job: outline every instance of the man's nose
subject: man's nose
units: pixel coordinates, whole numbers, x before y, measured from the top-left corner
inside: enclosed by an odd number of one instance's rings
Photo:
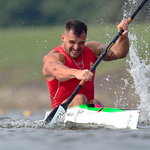
[[[74,47],[75,50],[78,50],[79,48],[79,44],[75,44]]]

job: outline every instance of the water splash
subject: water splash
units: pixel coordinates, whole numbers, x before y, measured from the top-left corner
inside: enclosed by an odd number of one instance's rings
[[[43,120],[33,121],[29,119],[17,119],[6,117],[1,117],[0,120],[0,128],[33,128],[38,129],[36,128],[40,129],[39,128],[51,130],[67,130],[65,129],[74,130],[82,130],[99,129],[106,127],[101,125],[100,125],[92,123],[87,124],[75,123],[69,122],[65,123],[61,123],[56,126],[51,126],[47,124],[45,124]],[[114,128],[113,126],[109,126],[109,128]]]
[[[43,127],[43,123],[40,122],[36,122],[28,119],[17,119],[19,120],[7,117],[3,117],[1,118],[0,119],[0,127],[3,128],[38,128]]]
[[[140,122],[147,122],[149,120],[150,116],[150,90],[150,77],[149,79],[150,71],[150,65],[147,65],[147,59],[144,60],[139,57],[138,54],[138,44],[136,39],[136,35],[135,34],[133,39],[132,37],[131,40],[132,42],[130,50],[131,48],[131,50],[129,54],[130,56],[130,61],[128,61],[130,68],[128,71],[131,75],[133,77],[135,90],[136,94],[138,94],[140,98],[140,106],[139,104],[138,109],[140,109],[141,112],[140,117]],[[133,37],[133,35],[131,36]]]
[[[130,59],[126,61],[128,63],[130,68],[126,70],[130,73],[130,74],[133,79],[134,83],[133,87],[135,88],[135,92],[140,98],[140,103],[138,107],[141,113],[140,114],[139,122],[150,123],[150,64],[148,64],[148,56],[149,54],[147,50],[149,46],[147,42],[144,40],[145,38],[143,34],[142,37],[138,37],[138,32],[137,35],[134,31],[134,33],[130,32],[129,34],[129,38],[131,43],[130,46],[130,50],[129,55]],[[124,14],[124,18],[128,18],[132,13],[137,6],[142,1],[132,0],[128,0],[128,3],[125,3],[124,7],[123,8]],[[140,57],[138,53],[139,50],[143,52],[145,49],[145,59],[142,58],[144,57]],[[139,45],[142,44],[138,42],[138,38],[140,38],[140,40],[144,46]],[[149,31],[147,29],[144,31],[139,31],[141,32],[145,32]]]

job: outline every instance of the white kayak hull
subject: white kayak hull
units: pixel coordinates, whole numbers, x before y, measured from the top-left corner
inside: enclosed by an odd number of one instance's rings
[[[70,107],[68,108],[65,116],[64,123],[70,122],[74,123],[89,124],[97,124],[97,125],[106,127],[110,128],[123,129],[128,129],[126,128],[132,129],[136,129],[137,127],[138,120],[140,111],[139,110],[127,109],[108,108],[98,107],[94,105],[78,105],[80,106]],[[47,112],[44,119],[45,120],[50,112]]]

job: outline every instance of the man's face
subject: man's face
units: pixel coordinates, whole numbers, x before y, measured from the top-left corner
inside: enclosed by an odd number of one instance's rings
[[[68,31],[70,32],[65,31],[62,35],[62,42],[63,40],[62,46],[65,51],[70,58],[74,58],[74,59],[79,57],[82,52],[85,45],[86,36],[85,32],[81,32],[83,33],[79,36],[75,34],[74,34],[72,30]]]

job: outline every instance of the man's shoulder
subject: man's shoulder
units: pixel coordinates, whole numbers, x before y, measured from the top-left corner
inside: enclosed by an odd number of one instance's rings
[[[52,49],[48,54],[49,56],[53,56],[57,57],[64,58],[64,55],[55,49]]]
[[[54,48],[48,53],[60,53],[61,46],[59,46]]]
[[[86,42],[85,45],[85,49],[87,49],[93,52],[95,51],[93,51],[94,47],[94,44],[91,40],[90,42]]]

